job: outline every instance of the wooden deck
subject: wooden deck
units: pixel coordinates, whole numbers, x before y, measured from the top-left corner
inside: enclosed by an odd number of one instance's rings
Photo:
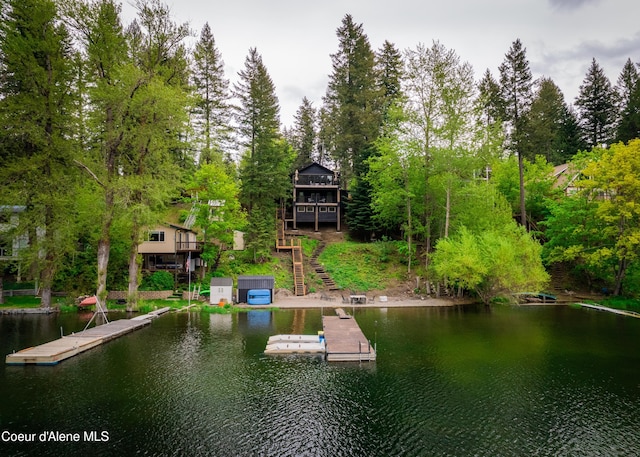
[[[322,318],[324,333],[326,344],[326,361],[376,361],[376,354],[374,348],[367,339],[355,320],[341,309],[339,307],[336,311],[337,316],[323,316]]]
[[[28,364],[45,365],[54,365],[64,360],[147,325],[151,323],[151,320],[170,310],[166,307],[131,319],[117,320],[76,333],[62,337],[56,340],[10,354],[6,356],[6,364],[13,365],[24,365]]]

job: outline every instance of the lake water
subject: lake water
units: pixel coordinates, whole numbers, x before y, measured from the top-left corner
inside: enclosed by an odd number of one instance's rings
[[[376,363],[327,363],[319,358],[263,356],[268,336],[281,333],[315,333],[321,329],[321,310],[254,311],[237,315],[167,314],[149,326],[52,367],[1,366],[0,455],[7,456],[430,456],[638,456],[640,438],[640,319],[555,305],[547,307],[356,309],[354,313],[363,331],[379,349]],[[75,315],[53,316],[0,316],[0,345],[1,355],[58,337],[83,328],[87,317]],[[11,442],[11,433],[34,437],[35,442]],[[58,442],[62,436],[79,441]]]

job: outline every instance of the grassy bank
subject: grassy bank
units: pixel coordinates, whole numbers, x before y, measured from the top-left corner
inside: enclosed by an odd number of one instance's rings
[[[335,282],[341,289],[358,291],[383,290],[394,286],[406,280],[406,266],[402,263],[396,242],[359,243],[348,241],[328,245],[319,256],[319,261]]]

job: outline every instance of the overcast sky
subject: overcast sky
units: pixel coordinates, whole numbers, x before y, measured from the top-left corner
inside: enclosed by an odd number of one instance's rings
[[[498,78],[498,67],[514,41],[519,37],[525,47],[534,79],[543,76],[551,77],[563,92],[568,103],[573,103],[593,57],[603,68],[614,85],[628,57],[635,63],[640,63],[640,0],[442,0],[438,1],[404,0],[163,0],[171,9],[175,22],[188,22],[197,38],[205,22],[209,23],[224,61],[226,77],[233,83],[243,66],[250,47],[256,47],[275,85],[281,108],[281,120],[284,126],[293,125],[293,116],[304,96],[310,99],[316,108],[320,108],[332,68],[330,55],[338,50],[336,31],[346,13],[352,14],[355,23],[361,23],[373,49],[378,50],[386,39],[402,51],[422,43],[430,46],[435,39],[473,66],[478,81],[487,68]],[[131,0],[124,0],[125,22],[131,18]]]

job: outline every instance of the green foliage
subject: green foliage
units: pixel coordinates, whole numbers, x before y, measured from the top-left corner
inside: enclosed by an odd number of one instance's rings
[[[520,292],[536,292],[542,289],[548,281],[548,276],[541,263],[541,246],[528,235],[524,230],[513,223],[511,227],[474,234],[463,227],[454,237],[440,239],[432,256],[432,268],[436,277],[443,281],[450,281],[460,287],[475,292],[485,304],[489,304],[494,298]]]
[[[348,289],[356,291],[382,290],[392,285],[396,281],[402,281],[405,277],[405,269],[401,267],[400,256],[397,252],[397,248],[393,249],[394,242],[359,243],[347,241],[328,245],[319,256],[319,261],[341,289]],[[392,257],[394,261],[380,262],[381,259],[388,258],[391,254],[392,250],[396,250]]]
[[[306,237],[302,237],[301,240],[303,255],[306,257],[310,257],[313,253],[317,247],[320,242],[316,239]]]
[[[174,286],[174,278],[172,274],[168,272],[164,271],[157,271],[149,275],[143,277],[142,283],[139,290],[156,291],[169,290],[173,290]]]
[[[236,278],[240,275],[273,275],[275,279],[275,287],[280,288],[293,289],[292,267],[290,261],[290,256],[283,260],[284,258],[270,256],[261,263],[255,263],[253,260],[253,251],[228,251],[223,254],[219,268],[215,273],[215,277],[229,277]]]

